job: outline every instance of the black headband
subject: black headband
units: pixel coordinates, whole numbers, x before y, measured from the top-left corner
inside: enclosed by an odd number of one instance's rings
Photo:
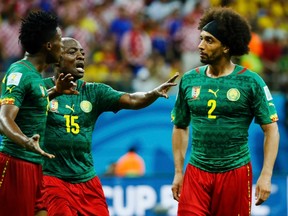
[[[225,40],[223,36],[220,31],[219,31],[217,22],[214,20],[210,22],[205,25],[202,29],[202,30],[210,33],[211,34],[216,38],[222,43],[224,44]]]

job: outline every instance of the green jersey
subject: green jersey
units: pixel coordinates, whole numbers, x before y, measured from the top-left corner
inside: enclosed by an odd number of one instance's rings
[[[206,75],[207,65],[188,72],[182,78],[179,87],[179,91],[175,105],[172,111],[172,122],[177,126],[181,128],[188,127],[191,122],[192,128],[192,147],[189,163],[203,170],[210,172],[223,172],[237,168],[250,162],[250,155],[248,145],[248,129],[254,117],[256,123],[261,125],[268,124],[278,120],[278,118],[272,97],[267,86],[259,75],[236,64],[234,71],[228,76],[216,78],[211,78]]]
[[[41,75],[29,61],[25,60],[21,60],[11,65],[6,74],[2,82],[2,86],[1,105],[8,104],[18,106],[19,110],[15,120],[16,123],[23,133],[28,137],[38,134],[40,135],[40,147],[43,143],[47,115],[48,101],[48,95]],[[40,164],[42,163],[42,156],[36,153],[30,151],[16,144],[3,134],[2,144],[0,151],[15,157],[35,163]]]
[[[98,83],[87,83],[82,80],[78,80],[77,85],[78,95],[62,95],[50,101],[47,121],[44,148],[48,152],[55,155],[55,159],[45,159],[43,167],[44,174],[49,175],[74,183],[84,182],[93,178],[96,174],[93,166],[92,149],[92,135],[96,121],[100,114],[106,111],[110,111],[117,112],[119,109],[119,99],[125,93],[119,92],[104,84]],[[44,80],[46,87],[54,86],[53,78],[48,78]]]

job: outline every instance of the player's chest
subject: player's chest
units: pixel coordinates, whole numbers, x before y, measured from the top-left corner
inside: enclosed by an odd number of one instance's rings
[[[23,106],[26,106],[42,108],[46,111],[47,111],[47,107],[49,99],[48,98],[48,93],[46,88],[44,84],[41,80],[38,80],[34,79],[32,83],[31,81],[30,89],[26,91],[24,100],[23,101]],[[11,91],[13,94],[13,85],[11,88],[12,91]],[[9,89],[9,87],[6,88]]]
[[[76,95],[65,95],[63,96],[57,97],[49,102],[49,112],[56,113],[63,115],[71,115],[85,117],[89,118],[90,114],[92,113],[93,107],[92,103],[88,98]]]
[[[210,83],[203,83],[200,86],[199,83],[191,83],[191,85],[187,86],[184,92],[184,96],[189,108],[192,112],[205,113],[212,113],[216,114],[225,113],[246,112],[249,108],[250,101],[249,94],[249,89],[242,85],[236,85],[232,82],[227,83],[218,82]]]

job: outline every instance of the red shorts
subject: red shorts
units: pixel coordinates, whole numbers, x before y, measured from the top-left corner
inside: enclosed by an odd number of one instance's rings
[[[251,213],[252,180],[252,172],[251,163],[248,164],[236,169],[222,173],[210,173],[199,169],[189,164],[185,172],[178,208],[178,216],[189,216],[193,215],[202,216],[222,216],[226,215],[233,216],[249,216]]]
[[[45,201],[48,208],[48,215],[51,216],[92,216],[90,215],[99,216],[109,216],[108,208],[102,187],[101,183],[98,177],[94,177],[94,178],[86,182],[73,184],[62,180],[58,178],[44,175],[44,188],[43,190],[44,194],[43,198]]]
[[[14,216],[32,216],[38,211],[44,209],[43,203],[40,203],[42,183],[42,166],[38,164],[31,163],[27,161],[16,158],[10,156],[0,152],[0,216],[5,216],[9,215]]]

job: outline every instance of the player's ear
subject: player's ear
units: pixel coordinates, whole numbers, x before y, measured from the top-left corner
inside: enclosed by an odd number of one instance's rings
[[[224,46],[223,49],[224,54],[228,54],[230,50],[231,49],[227,46]]]
[[[47,42],[46,45],[47,50],[51,50],[52,46],[53,45],[49,42]]]

